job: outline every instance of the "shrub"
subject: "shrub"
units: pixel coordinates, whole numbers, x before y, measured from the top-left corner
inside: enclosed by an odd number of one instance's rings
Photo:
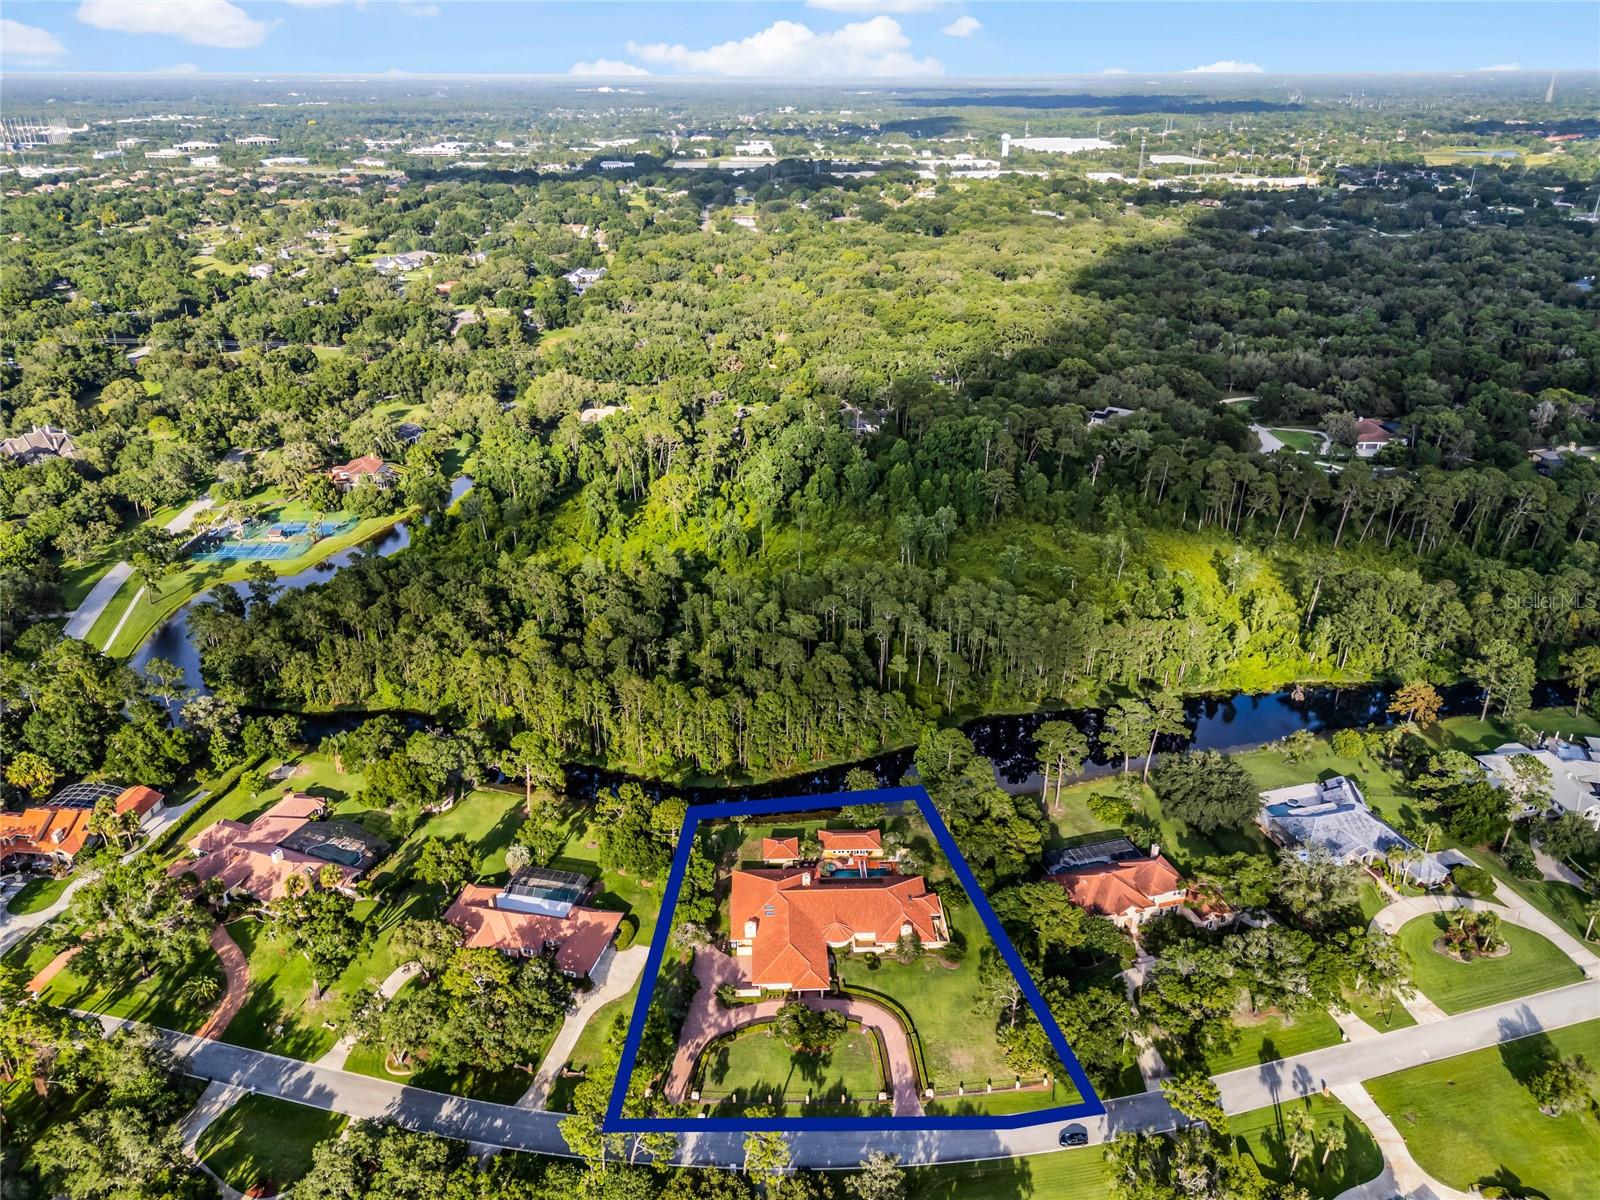
[[[1480,898],[1492,895],[1495,889],[1495,881],[1492,875],[1485,869],[1473,866],[1458,866],[1452,870],[1452,879],[1457,890],[1469,897]]]
[[[736,989],[733,984],[724,982],[717,987],[715,994],[719,1005],[724,1008],[733,1008],[737,1003]]]
[[[627,914],[621,919],[614,938],[614,944],[617,950],[622,951],[631,947],[637,935],[639,927],[638,919],[633,914]]]
[[[1353,729],[1341,729],[1332,734],[1331,743],[1334,754],[1340,757],[1354,759],[1362,755],[1365,745],[1365,739],[1361,731]]]
[[[1501,856],[1508,870],[1517,878],[1527,880],[1537,880],[1542,877],[1530,848],[1518,839],[1514,838],[1502,849]]]

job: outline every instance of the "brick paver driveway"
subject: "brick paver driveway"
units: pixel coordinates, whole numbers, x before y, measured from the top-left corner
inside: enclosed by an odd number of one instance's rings
[[[783,1002],[776,1000],[742,1004],[727,1009],[717,1002],[716,990],[727,982],[739,987],[748,983],[740,960],[715,950],[701,949],[695,953],[693,968],[700,986],[691,1003],[666,1085],[668,1100],[681,1104],[687,1096],[694,1065],[703,1049],[718,1037],[746,1026],[775,1018]],[[802,1002],[815,1009],[838,1012],[879,1033],[889,1065],[892,1111],[895,1116],[923,1116],[912,1055],[905,1030],[890,1011],[870,1002],[849,998],[806,996]]]

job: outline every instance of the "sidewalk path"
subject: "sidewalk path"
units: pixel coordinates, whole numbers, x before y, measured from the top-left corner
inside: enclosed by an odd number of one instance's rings
[[[563,1115],[437,1093],[192,1036],[162,1031],[163,1041],[181,1058],[180,1067],[193,1076],[236,1084],[262,1094],[360,1118],[388,1118],[405,1127],[477,1144],[554,1155],[570,1154],[559,1130]],[[1600,981],[1585,981],[1454,1016],[1444,1020],[1217,1076],[1224,1111],[1235,1115],[1299,1096],[1341,1086],[1536,1033],[1593,1019],[1600,1004]],[[893,1130],[799,1132],[789,1136],[795,1166],[854,1167],[873,1149],[901,1155],[907,1165],[1012,1157],[1058,1150],[1059,1121],[1053,1120],[1011,1130]],[[1127,1130],[1172,1129],[1177,1117],[1159,1094],[1141,1093],[1108,1101],[1106,1116],[1082,1120],[1093,1142]],[[710,1131],[682,1136],[676,1161],[684,1165],[740,1166],[744,1159],[743,1133]],[[98,1016],[108,1030],[134,1023],[119,1018]]]
[[[342,1035],[331,1049],[315,1061],[317,1065],[341,1070],[345,1067],[349,1055],[359,1040],[357,1035],[352,1032]],[[393,970],[379,985],[378,992],[384,999],[392,999],[402,987],[421,971],[417,963],[408,963]]]
[[[542,1110],[557,1077],[568,1062],[575,1046],[585,1027],[602,1006],[628,994],[642,973],[648,954],[648,946],[634,945],[620,952],[609,949],[591,977],[594,986],[580,997],[572,1011],[568,1013],[529,1088],[517,1102],[518,1107]]]
[[[181,1119],[180,1126],[185,1151],[193,1155],[200,1137],[209,1126],[246,1094],[245,1089],[217,1081],[211,1081],[192,1109]]]
[[[132,573],[132,566],[126,562],[117,562],[101,577],[68,620],[64,629],[64,636],[85,640],[98,619]],[[191,503],[169,521],[164,527],[168,532],[179,533],[187,531],[201,513],[212,507],[213,500],[207,495]]]
[[[1373,916],[1371,927],[1394,935],[1413,918],[1458,909],[1495,912],[1507,922],[1540,934],[1562,950],[1591,979],[1600,978],[1600,958],[1554,921],[1501,883],[1497,886],[1495,902],[1452,895],[1431,894],[1403,899],[1388,906]]]
[[[1380,1032],[1355,1013],[1336,1007],[1330,1008],[1330,1014],[1339,1026],[1348,1041],[1354,1042],[1380,1036]]]
[[[242,1008],[248,995],[250,978],[247,962],[242,952],[223,926],[214,926],[210,939],[210,945],[221,961],[225,972],[225,989],[219,1005],[196,1034],[198,1038],[215,1040],[220,1038],[230,1023]]]
[[[691,1002],[664,1090],[671,1103],[684,1103],[695,1063],[702,1051],[718,1037],[743,1027],[774,1019],[785,1002],[779,1000],[744,1003],[726,1009],[717,1001],[717,989],[724,984],[745,985],[744,971],[737,959],[715,950],[701,949],[695,953],[693,967],[700,986]],[[859,999],[832,997],[806,997],[804,1003],[817,1010],[838,1012],[877,1032],[882,1040],[889,1066],[892,1110],[895,1117],[924,1115],[908,1035],[897,1018],[885,1008]]]
[[[1450,1187],[1432,1178],[1415,1162],[1403,1138],[1386,1113],[1380,1108],[1360,1083],[1350,1083],[1332,1088],[1332,1092],[1368,1129],[1382,1152],[1386,1166],[1384,1172],[1368,1183],[1346,1190],[1336,1200],[1391,1200],[1398,1196],[1411,1200],[1477,1200],[1476,1196]]]

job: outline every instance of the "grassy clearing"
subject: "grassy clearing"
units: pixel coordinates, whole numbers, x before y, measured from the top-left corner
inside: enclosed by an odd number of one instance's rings
[[[886,956],[876,971],[869,968],[865,956],[848,955],[840,958],[840,977],[845,983],[888,994],[909,1012],[923,1047],[933,1086],[942,1092],[960,1086],[979,1091],[988,1083],[1008,1087],[1015,1078],[993,1033],[994,1021],[987,992],[979,978],[980,949],[993,943],[972,907],[961,907],[950,913],[951,930],[966,939],[966,954],[953,970],[936,953],[930,953],[910,964],[902,964]]]
[[[243,1097],[203,1132],[196,1147],[197,1156],[230,1186],[245,1193],[259,1186],[270,1196],[297,1182],[311,1167],[312,1151],[316,1144],[339,1136],[347,1120],[343,1115],[254,1094]]]
[[[1563,881],[1525,880],[1512,876],[1497,852],[1483,847],[1466,852],[1476,863],[1490,872],[1498,882],[1548,916],[1576,938],[1583,942],[1590,920],[1585,913],[1585,906],[1591,898],[1583,890]],[[1595,928],[1600,932],[1600,921]]]
[[[1095,1146],[1055,1153],[912,1169],[907,1173],[911,1200],[1105,1200],[1112,1196],[1103,1147]],[[1347,1137],[1347,1149],[1329,1156],[1326,1166],[1319,1165],[1320,1149],[1293,1172],[1293,1181],[1306,1189],[1315,1200],[1330,1200],[1349,1188],[1376,1177],[1382,1169],[1381,1152],[1360,1122],[1338,1101],[1318,1095],[1299,1102],[1313,1114],[1319,1132],[1333,1122],[1341,1125]],[[1230,1118],[1230,1132],[1238,1152],[1252,1156],[1266,1178],[1279,1183],[1290,1182],[1289,1156],[1283,1145],[1287,1107],[1277,1105]]]
[[[1381,1034],[1417,1024],[1415,1017],[1399,1002],[1381,1003],[1367,996],[1347,991],[1344,996],[1344,1006]]]
[[[1593,1110],[1553,1118],[1542,1114],[1524,1084],[1552,1058],[1580,1053],[1593,1062],[1600,1061],[1600,1021],[1589,1021],[1370,1080],[1366,1089],[1394,1122],[1421,1167],[1442,1182],[1463,1190],[1494,1185],[1508,1189],[1506,1194],[1536,1196],[1551,1200],[1586,1200],[1594,1195],[1595,1180],[1600,1177],[1600,1127]],[[1592,1085],[1595,1100],[1600,1102],[1600,1088]]]
[[[1506,923],[1501,924],[1501,932],[1512,951],[1502,957],[1460,962],[1433,949],[1433,943],[1448,926],[1444,914],[1431,914],[1413,919],[1400,930],[1397,938],[1411,959],[1417,989],[1447,1013],[1457,1013],[1561,986],[1582,979],[1582,971],[1559,949],[1537,933]]]
[[[875,1042],[870,1033],[853,1028],[826,1054],[804,1055],[793,1053],[768,1024],[715,1041],[702,1053],[700,1064],[703,1095],[715,1104],[717,1111],[733,1114],[781,1095],[791,1104],[813,1096],[839,1102],[845,1096],[857,1103],[877,1104],[878,1093],[886,1087]]]
[[[1267,431],[1275,436],[1288,448],[1296,452],[1314,454],[1320,451],[1323,440],[1319,434],[1301,429],[1283,428],[1272,428]]]
[[[1232,1050],[1211,1056],[1206,1063],[1206,1073],[1217,1074],[1250,1067],[1305,1053],[1338,1043],[1342,1040],[1342,1032],[1333,1018],[1323,1011],[1319,1010],[1290,1017],[1274,1015],[1241,1025],[1241,1036]]]
[[[25,915],[41,911],[48,908],[59,899],[62,893],[71,882],[71,876],[59,878],[39,876],[27,881],[7,902],[6,912],[17,915]]]
[[[133,1019],[180,1032],[193,1032],[202,1026],[215,1006],[215,1001],[196,1003],[186,985],[198,976],[211,975],[218,983],[218,996],[224,980],[220,960],[207,946],[186,972],[158,972],[142,980],[96,980],[74,971],[70,963],[48,983],[40,995],[50,1004]],[[55,958],[55,950],[35,940],[21,966],[30,978]]]

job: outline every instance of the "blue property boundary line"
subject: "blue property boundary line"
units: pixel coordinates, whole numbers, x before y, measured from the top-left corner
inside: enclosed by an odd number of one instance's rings
[[[662,897],[662,908],[641,979],[641,992],[631,1019],[602,1130],[619,1133],[725,1131],[1011,1130],[1053,1121],[1103,1115],[1105,1109],[949,831],[923,787],[917,786],[770,799],[734,804],[702,804],[688,807]],[[659,976],[697,825],[704,820],[801,813],[871,804],[897,804],[914,801],[1024,995],[1082,1100],[1078,1103],[1003,1115],[959,1115],[908,1117],[689,1117],[649,1118],[624,1116],[627,1094]]]

